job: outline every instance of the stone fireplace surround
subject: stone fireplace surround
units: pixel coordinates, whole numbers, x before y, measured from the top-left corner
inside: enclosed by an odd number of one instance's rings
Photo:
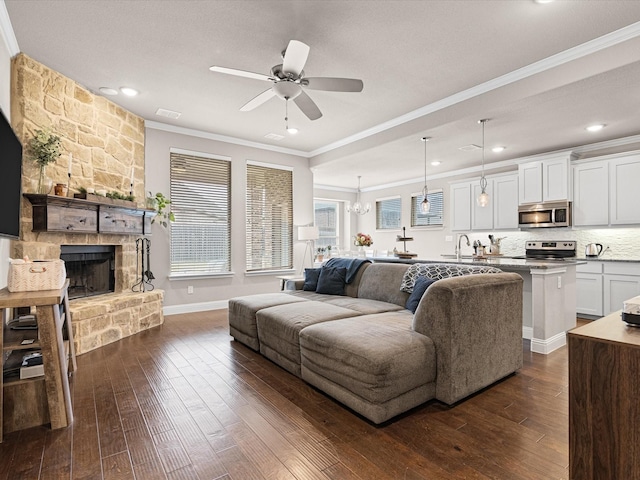
[[[47,166],[47,175],[54,183],[66,183],[70,154],[73,155],[70,195],[80,186],[128,193],[133,170],[134,193],[139,207],[144,208],[144,121],[101,96],[95,95],[70,79],[21,53],[12,59],[11,98],[11,124],[24,146],[36,129],[48,127],[61,137],[63,154],[58,161]],[[139,293],[131,292],[131,286],[137,282],[135,242],[135,235],[57,233],[32,231],[32,211],[30,202],[23,197],[21,209],[21,231],[20,240],[12,242],[11,253],[12,258],[51,259],[60,258],[60,245],[115,245],[115,272],[116,280],[114,293],[73,300],[70,303],[76,353],[81,354],[163,322],[162,306],[163,294],[161,290]],[[22,192],[33,192],[32,185],[38,174],[37,164],[25,155],[23,162]]]

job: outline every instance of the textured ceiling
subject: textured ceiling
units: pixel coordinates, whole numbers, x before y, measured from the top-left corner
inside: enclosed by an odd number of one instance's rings
[[[97,92],[100,87],[132,86],[142,92],[137,98],[111,97],[115,102],[150,121],[242,139],[297,151],[311,158],[316,184],[353,187],[359,174],[365,187],[423,177],[421,136],[430,135],[429,156],[442,160],[441,166],[428,169],[431,174],[478,166],[481,154],[460,151],[458,147],[482,141],[478,118],[492,118],[486,127],[487,146],[502,144],[508,148],[500,155],[487,151],[487,163],[640,133],[640,1],[562,1],[542,5],[529,0],[334,1],[96,0],[4,0],[21,51]],[[269,86],[257,80],[212,73],[207,67],[217,65],[268,74],[290,39],[298,39],[312,47],[305,69],[307,76],[345,76],[364,80],[363,93],[308,92],[325,115],[312,123],[293,105],[289,113],[290,122],[301,129],[297,136],[288,136],[284,129],[284,102],[276,97],[251,112],[240,112],[238,108]],[[177,121],[154,115],[159,107],[183,113]],[[608,127],[594,136],[583,129],[591,122],[605,122]],[[264,138],[270,132],[286,136],[278,142]],[[610,34],[620,29],[627,35]]]

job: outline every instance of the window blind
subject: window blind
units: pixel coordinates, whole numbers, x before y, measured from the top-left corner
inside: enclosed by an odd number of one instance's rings
[[[314,224],[319,228],[319,239],[315,242],[317,247],[335,246],[339,246],[339,214],[340,210],[338,201],[316,200],[314,203]]]
[[[288,269],[293,267],[293,178],[292,171],[253,164],[247,164],[246,214],[246,268],[248,272]]]
[[[396,198],[386,199],[376,201],[376,229],[399,229],[401,225],[401,197]]]
[[[411,207],[411,226],[443,226],[444,201],[443,190],[435,190],[435,191],[427,193],[427,197],[430,204],[430,211],[426,214],[421,213],[420,209],[420,205],[423,199],[423,195],[418,195],[412,196]]]
[[[230,176],[230,161],[171,152],[170,157],[170,185],[171,209],[175,216],[175,221],[171,223],[170,261],[171,265],[170,271],[172,276],[204,275],[230,272],[230,224],[231,220],[230,201],[231,193]]]

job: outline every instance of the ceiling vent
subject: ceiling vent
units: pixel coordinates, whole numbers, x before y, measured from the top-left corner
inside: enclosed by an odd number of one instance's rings
[[[181,113],[161,108],[157,108],[156,115],[173,119],[178,119],[181,115]]]
[[[279,141],[285,138],[283,135],[281,135],[273,133],[270,133],[265,135],[265,138]]]
[[[476,150],[481,149],[481,146],[479,146],[475,144],[472,144],[460,147],[459,146],[459,150],[461,150],[467,152]]]

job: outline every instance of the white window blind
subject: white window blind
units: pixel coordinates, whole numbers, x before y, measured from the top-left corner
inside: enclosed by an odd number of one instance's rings
[[[423,195],[418,195],[412,196],[411,203],[411,226],[443,226],[443,215],[444,209],[443,205],[444,201],[443,190],[435,190],[431,192],[428,192],[427,196],[430,206],[430,211],[426,214],[421,213],[420,208],[423,199]]]
[[[376,201],[376,229],[399,229],[401,225],[401,198],[395,198],[385,199]]]
[[[247,220],[246,231],[246,268],[248,272],[288,269],[293,268],[293,176],[291,171],[287,170],[252,164],[247,164],[246,216]]]
[[[337,201],[323,200],[316,200],[314,203],[314,224],[319,228],[319,238],[315,243],[317,247],[335,246],[339,246],[339,214],[341,210]]]
[[[230,223],[231,219],[230,202],[230,161],[203,157],[195,155],[170,152],[170,185],[171,209],[175,216],[175,221],[171,223],[170,270],[172,276],[206,275],[230,272]]]

